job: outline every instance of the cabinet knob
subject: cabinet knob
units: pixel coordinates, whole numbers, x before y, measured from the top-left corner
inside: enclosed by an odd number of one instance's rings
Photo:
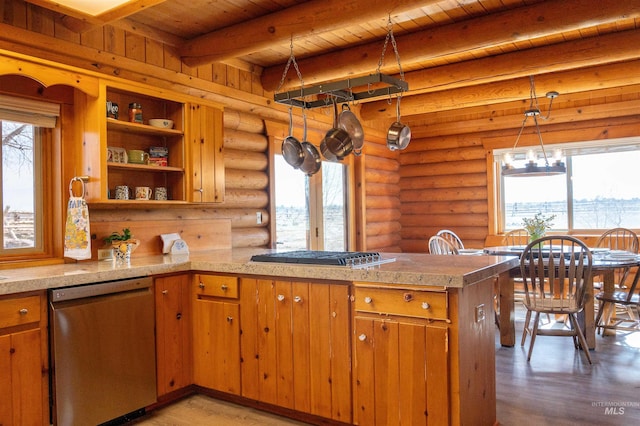
[[[403,297],[404,299],[404,301],[409,302],[413,300],[413,295],[410,293],[404,293]]]
[[[221,290],[226,292],[228,288],[228,286],[223,284],[222,286],[221,284]]]
[[[363,342],[367,339],[367,338],[366,334],[363,333],[358,336],[358,339]]]
[[[27,315],[28,313],[28,309],[24,308],[23,308],[19,310],[19,314],[22,315]]]
[[[430,309],[430,304],[426,302],[422,302],[421,306],[422,308],[422,309],[426,310]]]
[[[228,316],[226,319],[228,323],[231,323],[233,321],[233,317],[232,316]]]
[[[176,319],[180,320],[182,318],[182,314],[181,313],[177,313],[176,315]]]
[[[200,282],[199,284],[199,288],[204,289],[205,286],[203,282]]]
[[[203,188],[199,188],[198,190],[197,188],[197,192],[203,193],[204,191],[204,189]]]
[[[294,302],[297,303],[301,303],[303,301],[302,297],[298,296],[295,296],[294,298]]]
[[[169,294],[168,293],[168,290],[164,289],[166,290],[162,290],[162,294],[165,295]]]
[[[371,304],[372,302],[372,298],[367,296],[367,297],[364,298],[364,302],[367,304]]]
[[[277,297],[277,300],[281,302],[285,300],[285,296],[283,294],[279,294]]]

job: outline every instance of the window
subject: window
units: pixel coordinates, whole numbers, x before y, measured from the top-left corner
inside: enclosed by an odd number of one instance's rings
[[[499,200],[502,232],[522,227],[522,218],[531,217],[538,212],[548,215],[555,215],[553,230],[563,231],[590,230],[602,230],[615,227],[640,228],[640,187],[637,183],[639,175],[638,170],[640,163],[640,147],[636,145],[637,141],[617,141],[616,144],[603,146],[592,143],[578,143],[562,147],[566,155],[567,175],[537,177],[501,177],[501,196]],[[495,150],[495,158],[499,159],[506,150]]]
[[[276,244],[275,248],[285,250],[315,250],[344,251],[348,250],[348,214],[346,198],[347,194],[347,166],[341,163],[323,161],[320,171],[311,177],[305,176],[301,171],[292,168],[281,155],[274,155],[275,171],[275,196],[276,230],[274,238]]]
[[[5,253],[22,249],[32,249],[41,247],[41,233],[38,225],[39,221],[36,212],[40,210],[41,200],[41,195],[36,184],[37,171],[41,169],[40,160],[41,133],[40,128],[30,124],[2,120],[0,130],[2,137],[2,181],[1,194],[3,209],[3,229],[1,251]]]
[[[52,190],[44,184],[52,179],[45,179],[45,173],[51,173],[51,167],[45,165],[45,159],[51,147],[53,135],[52,129],[56,126],[60,112],[60,105],[4,95],[0,95],[0,133],[2,144],[0,167],[1,173],[0,197],[3,210],[3,229],[0,246],[0,260],[34,259],[46,255],[46,251],[51,249],[51,242],[45,242],[45,229],[50,229],[52,219],[55,215],[44,215],[46,199],[52,199],[44,194]]]

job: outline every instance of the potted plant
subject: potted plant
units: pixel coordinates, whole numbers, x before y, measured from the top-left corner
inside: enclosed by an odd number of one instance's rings
[[[546,235],[547,230],[551,229],[553,225],[552,221],[555,219],[556,215],[552,215],[546,216],[539,212],[534,215],[534,218],[522,218],[523,226],[529,234],[529,242],[533,241],[543,237]]]
[[[128,262],[130,259],[131,253],[136,249],[139,244],[139,240],[134,239],[129,228],[124,228],[121,233],[115,231],[103,239],[107,245],[111,245],[114,250],[116,261],[124,261]]]

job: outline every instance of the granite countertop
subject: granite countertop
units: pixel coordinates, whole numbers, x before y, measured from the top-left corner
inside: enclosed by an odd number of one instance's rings
[[[362,281],[378,283],[420,285],[444,288],[461,288],[514,268],[518,265],[517,257],[503,256],[446,256],[400,253],[382,253],[383,260],[396,260],[366,269],[355,269],[345,266],[336,266],[289,264],[251,261],[251,255],[275,252],[267,249],[231,249],[193,252],[187,255],[161,255],[140,257],[132,256],[130,265],[119,265],[111,261],[87,261],[47,266],[0,270],[0,295],[32,291],[145,276],[190,271],[214,272],[232,274],[270,276],[350,282]]]

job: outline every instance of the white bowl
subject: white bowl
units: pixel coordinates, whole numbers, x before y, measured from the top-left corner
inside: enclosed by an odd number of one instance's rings
[[[152,126],[162,128],[166,128],[168,129],[173,128],[173,120],[165,119],[149,119],[148,123]]]

